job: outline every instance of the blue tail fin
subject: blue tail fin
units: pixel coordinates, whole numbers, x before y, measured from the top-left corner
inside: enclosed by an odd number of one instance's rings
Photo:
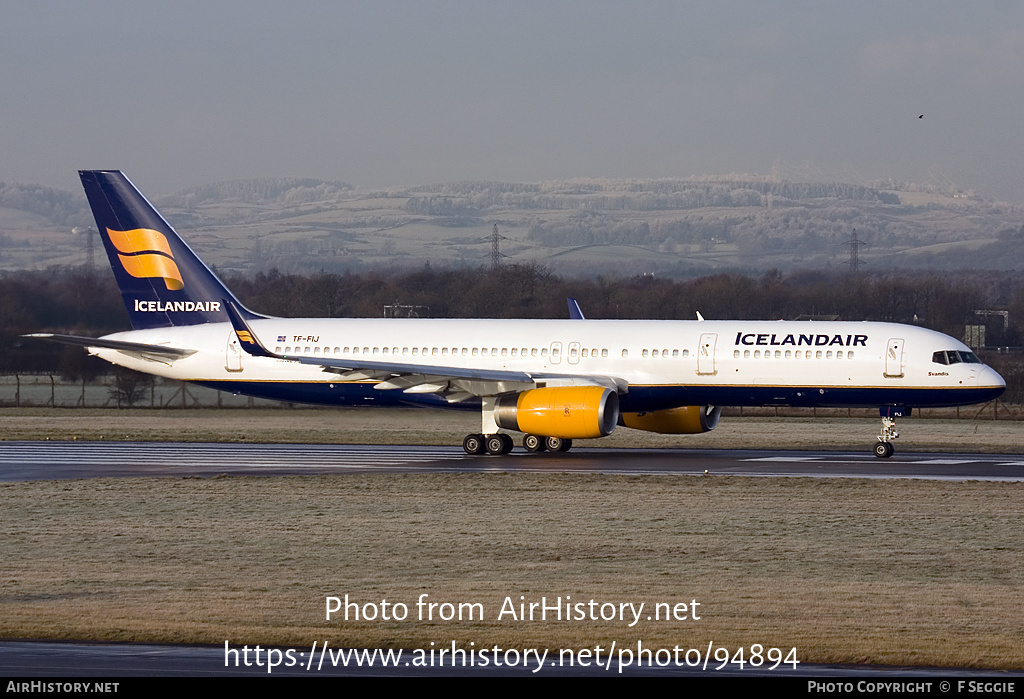
[[[230,322],[223,300],[231,300],[246,319],[262,318],[245,309],[210,269],[204,264],[121,171],[80,171],[80,176],[133,327],[137,329],[192,325],[215,322]]]

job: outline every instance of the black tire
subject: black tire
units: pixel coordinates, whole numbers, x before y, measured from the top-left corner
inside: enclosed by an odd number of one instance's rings
[[[488,454],[495,455],[500,455],[505,453],[505,442],[504,435],[500,434],[493,434],[485,436],[485,447]]]
[[[553,437],[547,437],[545,440],[545,448],[551,452],[568,452],[572,445],[572,440],[563,438]]]
[[[893,454],[894,449],[890,443],[880,441],[875,444],[873,449],[875,457],[882,458],[888,458]]]
[[[511,452],[514,447],[514,441],[510,434],[501,433],[500,436],[503,441],[503,445],[502,454],[507,454]]]
[[[485,447],[483,435],[477,434],[470,434],[465,437],[463,443],[464,450],[467,454],[474,455],[478,455],[484,453]]]
[[[525,434],[522,440],[522,445],[525,450],[532,453],[545,451],[545,439],[536,435],[530,434]]]

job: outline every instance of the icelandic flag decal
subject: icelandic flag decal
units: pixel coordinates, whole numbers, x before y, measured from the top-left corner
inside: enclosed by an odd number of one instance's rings
[[[277,338],[277,342],[285,342],[286,340],[286,336],[278,336]]]

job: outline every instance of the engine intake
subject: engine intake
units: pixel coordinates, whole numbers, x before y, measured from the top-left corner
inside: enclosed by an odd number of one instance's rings
[[[547,437],[556,437],[568,439],[604,437],[614,430],[619,418],[619,401],[617,392],[598,386],[572,386],[531,389],[520,393],[500,396],[496,399],[494,414],[496,424],[501,428]]]

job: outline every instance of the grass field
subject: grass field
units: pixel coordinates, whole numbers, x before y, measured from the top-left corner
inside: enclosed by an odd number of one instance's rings
[[[114,479],[0,484],[0,530],[4,531],[0,583],[0,637],[269,644],[420,648],[441,646],[578,648],[643,643],[647,647],[795,647],[800,661],[1023,668],[1024,484],[1014,483],[492,473],[462,475],[348,475],[286,478]],[[122,412],[18,415],[0,413],[4,438],[25,438],[35,428],[52,437],[156,438],[264,441],[377,441],[366,436],[398,433],[408,441],[444,442],[473,428],[473,416],[426,413],[295,411]],[[720,431],[733,446],[774,440],[777,447],[821,436],[870,444],[876,420],[830,418],[825,422],[747,418],[724,421],[713,434],[672,440],[704,448]],[[524,621],[498,616],[506,596],[517,602],[570,597],[576,602],[645,603],[644,617],[632,627],[622,621]],[[1015,444],[1015,423],[904,420],[905,434],[944,449],[955,438],[963,450],[983,450],[986,442]],[[411,612],[407,621],[325,621],[325,597],[346,595],[361,603],[405,603]],[[416,603],[423,593],[430,602],[479,603],[483,619],[418,621]],[[700,620],[655,621],[644,618],[657,602],[680,604],[698,600]]]
[[[1024,484],[707,477],[494,474],[463,475],[337,476],[279,478],[133,479],[0,484],[0,525],[4,532],[4,574],[0,586],[0,636],[309,646],[316,640],[338,646],[424,648],[430,644],[554,648],[644,644],[649,647],[751,646],[795,648],[801,661],[1021,668],[1022,629]],[[669,603],[699,602],[700,621],[561,621],[498,620],[505,596],[517,603],[569,596],[575,601]],[[325,597],[347,595],[358,603],[404,602],[415,620],[417,599],[426,592],[429,602],[481,603],[484,618],[470,621],[325,621]]]

